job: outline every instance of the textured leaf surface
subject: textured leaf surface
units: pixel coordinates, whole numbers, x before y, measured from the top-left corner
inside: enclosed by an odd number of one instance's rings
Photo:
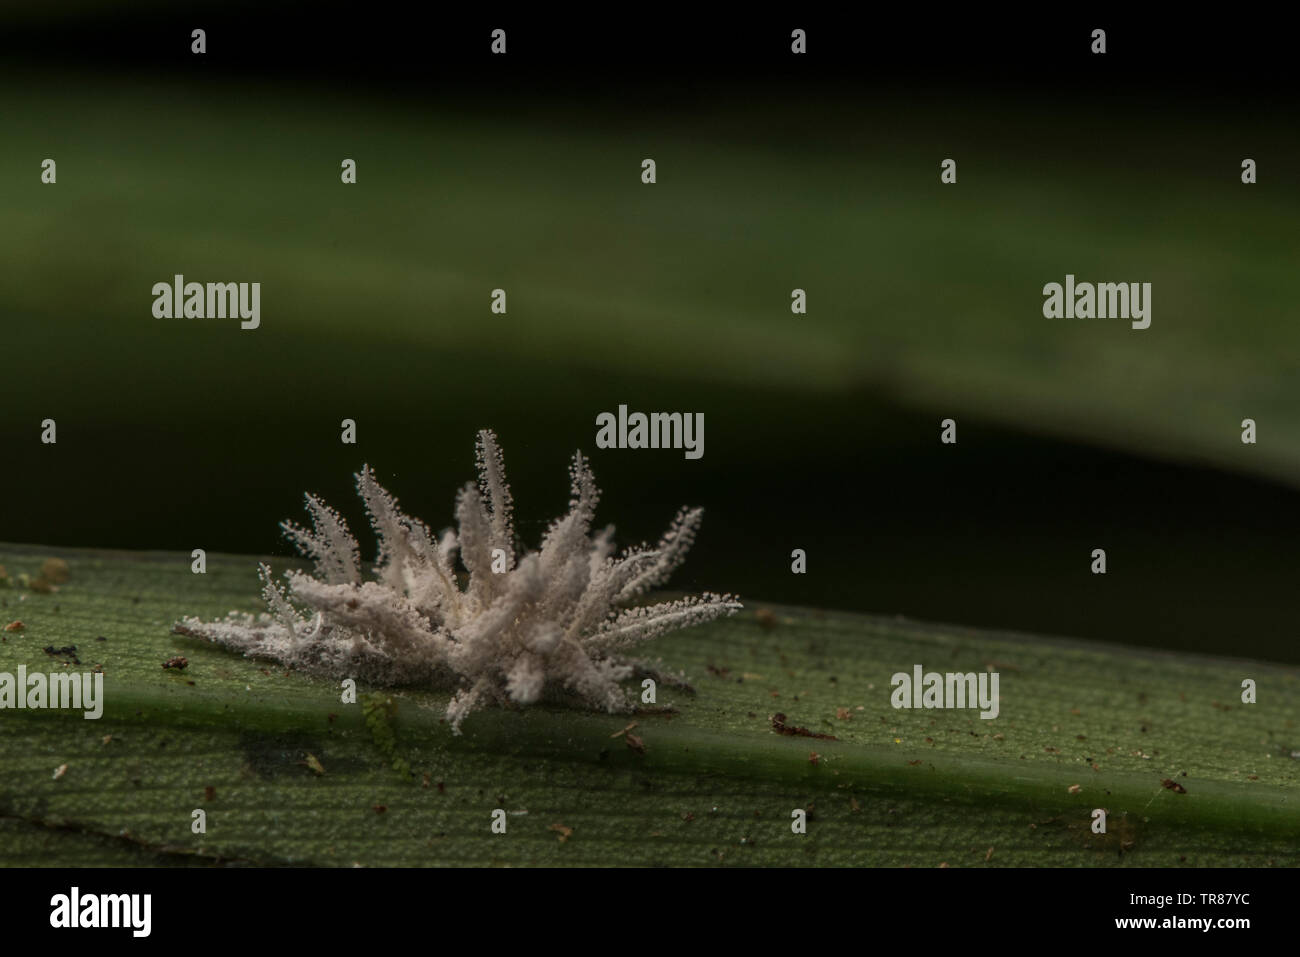
[[[258,609],[255,558],[209,556],[207,576],[191,575],[188,555],[61,550],[72,577],[55,595],[0,588],[0,617],[25,623],[0,643],[0,670],[62,671],[64,657],[43,651],[76,644],[81,670],[103,666],[107,704],[103,719],[89,722],[75,712],[0,711],[0,864],[592,865],[597,864],[994,866],[1016,864],[1125,865],[1296,864],[1300,829],[1300,688],[1295,669],[796,609],[750,607],[738,618],[680,633],[656,643],[664,669],[685,671],[695,693],[660,684],[658,704],[674,711],[613,717],[555,705],[473,714],[457,739],[441,720],[446,693],[391,691],[392,709],[342,705],[338,687],[168,633],[176,617]],[[936,671],[999,670],[1002,715],[983,721],[975,710],[895,710],[889,705],[890,676],[918,664]],[[50,549],[3,545],[0,559],[11,575],[35,574]],[[795,726],[839,740],[776,734],[772,714]],[[1090,834],[1090,813],[1097,806],[1109,810],[1108,834]],[[1249,676],[1259,684],[1259,704],[1240,704],[1240,682]],[[791,810],[809,810],[808,834],[791,834]],[[490,833],[491,812],[507,811],[507,834]],[[619,733],[632,722],[645,751],[634,750]],[[207,834],[191,833],[191,812],[207,812]],[[189,659],[183,672],[160,667],[175,654]],[[1165,778],[1181,783],[1185,794],[1161,786]]]

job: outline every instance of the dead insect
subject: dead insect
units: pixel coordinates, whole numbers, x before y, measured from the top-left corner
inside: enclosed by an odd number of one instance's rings
[[[175,656],[162,663],[161,667],[164,669],[169,669],[184,670],[188,665],[188,659],[182,656]]]
[[[1172,779],[1167,778],[1162,780],[1162,787],[1173,791],[1176,793],[1187,793],[1185,787]]]

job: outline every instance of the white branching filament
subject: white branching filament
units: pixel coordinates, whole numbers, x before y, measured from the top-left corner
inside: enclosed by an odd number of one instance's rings
[[[666,581],[692,544],[703,510],[682,509],[656,547],[640,546],[615,557],[612,526],[591,533],[599,493],[587,460],[576,452],[571,468],[571,503],[567,514],[551,523],[539,550],[518,554],[512,524],[512,500],[495,434],[482,430],[477,442],[478,486],[463,487],[456,502],[457,528],[435,536],[424,523],[399,511],[397,500],[378,484],[369,466],[355,478],[380,545],[371,580],[364,580],[359,545],[340,515],[312,494],[305,497],[313,528],[284,522],[285,535],[315,564],[314,574],[293,570],[277,585],[268,566],[259,566],[268,612],[256,616],[235,611],[219,621],[184,618],[173,630],[313,673],[386,685],[430,684],[450,680],[460,684],[447,709],[447,719],[457,734],[466,714],[487,701],[533,704],[550,685],[562,685],[595,707],[612,712],[630,709],[632,700],[620,683],[634,671],[617,653],[669,631],[732,614],[743,606],[732,596],[709,593],[670,602],[630,607],[626,604]],[[469,573],[463,587],[456,568],[457,561]]]

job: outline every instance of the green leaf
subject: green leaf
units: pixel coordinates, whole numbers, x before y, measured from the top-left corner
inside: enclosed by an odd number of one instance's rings
[[[694,101],[668,121],[656,110],[622,103],[613,126],[608,109],[553,104],[534,117],[511,101],[462,100],[446,111],[256,86],[245,89],[204,86],[201,97],[170,87],[98,77],[88,106],[82,82],[9,82],[0,97],[8,148],[0,159],[0,181],[8,185],[0,255],[24,281],[6,284],[0,310],[7,317],[5,345],[26,360],[5,368],[24,421],[45,416],[51,370],[77,369],[76,383],[59,380],[62,415],[73,421],[104,420],[103,394],[113,392],[112,425],[155,428],[174,416],[179,432],[219,413],[225,419],[258,416],[281,399],[310,394],[333,375],[369,384],[353,405],[427,403],[427,369],[437,367],[441,394],[478,394],[489,359],[494,379],[527,394],[600,368],[627,394],[667,376],[680,383],[761,384],[791,395],[834,395],[860,403],[865,393],[928,409],[959,409],[1031,433],[1044,431],[1138,451],[1206,461],[1294,484],[1300,475],[1300,416],[1291,358],[1300,346],[1300,274],[1294,269],[1295,194],[1266,185],[1243,187],[1237,154],[1224,154],[1223,142],[1248,142],[1259,157],[1295,155],[1295,124],[1283,112],[1209,122],[1136,108],[1072,113],[1078,124],[1045,129],[1038,103],[964,102],[866,108],[859,98],[819,99],[817,108],[781,95]],[[188,279],[256,279],[267,289],[267,321],[245,335],[220,323],[178,326],[151,317],[146,292],[185,265]],[[1152,328],[1133,332],[1124,321],[1047,321],[1041,288],[1071,271],[1082,281],[1146,281],[1153,284]],[[1121,151],[1081,148],[1076,129],[1100,122],[1126,147]],[[938,162],[959,141],[964,152],[961,187],[938,185]],[[98,360],[108,351],[132,356],[137,389],[120,390],[118,366]],[[42,186],[29,157],[57,155],[61,179]],[[221,395],[218,413],[165,399],[182,387],[186,395]],[[510,295],[509,319],[488,320],[488,291],[504,287]],[[215,129],[224,142],[253,144],[251,163],[210,148]],[[651,148],[659,165],[659,184],[642,187],[638,164]],[[795,285],[809,290],[809,315],[795,319],[788,303]],[[302,403],[283,402],[282,416],[319,428]],[[244,436],[241,443],[271,449],[286,429]],[[1258,420],[1259,446],[1242,446],[1239,421]],[[339,183],[344,156],[358,159],[358,185]],[[228,389],[233,360],[258,390]],[[50,250],[78,250],[73,268]]]
[[[456,738],[442,720],[446,692],[363,688],[358,704],[343,704],[337,683],[293,673],[169,633],[178,616],[258,609],[255,558],[209,555],[207,575],[191,574],[189,556],[0,546],[11,587],[0,589],[0,617],[24,627],[0,633],[0,672],[103,669],[106,705],[99,721],[71,711],[0,711],[0,864],[564,865],[1168,865],[1295,864],[1300,824],[1300,687],[1295,670],[1261,663],[1187,656],[750,603],[743,615],[657,641],[664,671],[684,670],[694,692],[659,682],[657,707],[632,716],[591,713],[562,705],[474,713]],[[935,671],[999,671],[1002,713],[987,721],[974,710],[896,710],[890,706],[890,676],[918,664]],[[24,590],[16,583],[54,553],[68,562],[71,579],[52,594]],[[837,740],[775,733],[775,713],[791,726]],[[1108,833],[1090,833],[1091,811],[1108,809]],[[1242,679],[1257,681],[1259,704],[1240,703]],[[807,834],[791,833],[791,811],[808,811]],[[491,833],[493,810],[506,811],[507,833]],[[206,811],[206,834],[190,830],[195,809]],[[177,655],[188,659],[184,669],[161,667]]]

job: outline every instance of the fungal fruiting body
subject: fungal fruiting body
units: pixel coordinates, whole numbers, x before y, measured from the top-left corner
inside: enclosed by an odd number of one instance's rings
[[[512,523],[512,498],[495,434],[485,430],[477,436],[478,485],[465,485],[456,502],[457,528],[435,536],[423,522],[400,512],[396,499],[380,486],[368,465],[355,478],[380,545],[371,579],[364,581],[358,543],[339,514],[311,493],[305,497],[313,528],[283,522],[284,533],[315,566],[314,574],[291,570],[279,586],[264,563],[259,567],[268,612],[258,615],[236,612],[210,623],[187,616],[173,630],[316,674],[355,678],[381,685],[457,682],[459,686],[447,709],[447,720],[458,734],[465,715],[487,701],[531,704],[551,685],[562,685],[591,705],[611,712],[629,709],[632,701],[619,683],[634,672],[619,652],[669,631],[732,614],[743,606],[732,596],[709,593],[668,602],[628,607],[628,603],[666,581],[692,544],[703,510],[682,508],[656,547],[635,547],[615,556],[612,526],[591,532],[599,492],[587,459],[578,451],[572,460],[570,511],[550,524],[539,550],[517,554]],[[463,587],[457,573],[457,559],[469,576]]]

